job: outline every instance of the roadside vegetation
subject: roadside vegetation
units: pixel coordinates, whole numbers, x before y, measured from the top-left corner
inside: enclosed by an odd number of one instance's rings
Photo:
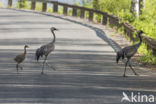
[[[3,3],[1,1],[0,3],[0,7],[3,7]]]

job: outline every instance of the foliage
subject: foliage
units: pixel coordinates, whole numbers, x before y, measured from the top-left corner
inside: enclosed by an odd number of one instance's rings
[[[97,7],[99,7],[101,11],[104,11],[117,16],[123,19],[124,22],[128,22],[132,24],[135,28],[139,30],[140,29],[141,29],[147,33],[146,35],[150,36],[151,37],[156,39],[156,10],[155,12],[156,8],[156,0],[148,0],[146,3],[145,11],[144,9],[143,12],[142,16],[141,14],[139,19],[136,19],[134,15],[130,12],[131,0],[99,0],[99,3],[93,2],[94,3],[96,3]],[[92,1],[96,1],[98,0],[94,0]],[[94,5],[96,4],[92,4]]]
[[[58,12],[56,13],[60,14],[63,14],[63,7],[62,6],[58,6]]]
[[[122,18],[122,22],[130,22],[130,23],[134,22],[136,18],[135,17],[131,12],[130,14],[130,12],[127,8],[126,10],[122,10],[117,14],[121,17],[119,18]]]
[[[93,0],[93,8],[97,10],[101,9],[99,7],[99,0]]]
[[[156,56],[155,58],[152,54],[152,51],[151,50],[147,51],[146,48],[148,47],[144,44],[142,44],[138,51],[140,51],[138,52],[143,54],[143,56],[141,56],[141,58],[139,60],[145,63],[148,63],[156,65]]]
[[[119,12],[121,11],[130,10],[130,4],[131,0],[98,0],[101,2],[99,4],[100,10],[105,11],[107,12],[118,16]]]
[[[148,2],[146,2],[146,4],[145,11],[144,9],[142,16],[141,14],[139,19],[134,21],[134,22],[131,23],[134,27],[138,29],[138,30],[141,29],[147,34],[145,35],[149,35],[148,36],[156,39],[156,5],[155,7],[156,3],[156,0],[148,0]]]
[[[1,1],[0,3],[0,7],[3,7],[3,3]]]
[[[52,8],[51,7],[47,7],[47,12],[52,12]]]
[[[92,8],[92,0],[83,0],[82,3],[83,7]]]
[[[43,4],[42,3],[38,3],[37,1],[35,10],[42,11]]]
[[[69,8],[68,13],[68,15],[72,16],[72,8]]]
[[[30,9],[30,2],[24,1],[19,1],[18,3],[17,1],[17,6],[15,7],[19,8]]]

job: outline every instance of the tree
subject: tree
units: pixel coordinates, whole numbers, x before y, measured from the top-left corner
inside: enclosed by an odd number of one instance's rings
[[[141,15],[143,11],[143,10],[145,7],[145,0],[131,0],[131,11],[134,15],[135,13],[135,15],[138,19],[140,13]]]
[[[141,15],[142,13],[145,8],[145,0],[139,0],[139,9]]]
[[[83,6],[89,8],[93,7],[92,6],[92,0],[83,0],[82,3]]]
[[[26,1],[19,0],[18,2],[19,4],[19,8],[23,8],[27,5]]]
[[[101,9],[100,8],[99,5],[100,7],[99,2],[99,0],[93,0],[93,8],[97,10]]]
[[[138,19],[139,15],[139,0],[131,0],[131,11]]]

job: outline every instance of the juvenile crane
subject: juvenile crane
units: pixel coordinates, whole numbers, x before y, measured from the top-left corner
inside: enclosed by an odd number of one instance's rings
[[[127,60],[125,64],[125,68],[124,72],[123,77],[126,77],[125,72],[126,74],[126,68],[129,63],[129,66],[132,70],[135,75],[138,75],[134,70],[132,67],[131,63],[130,62],[131,57],[133,57],[137,51],[140,46],[142,42],[142,39],[141,34],[144,33],[142,30],[139,30],[137,34],[140,40],[139,43],[138,43],[134,45],[125,47],[119,51],[117,52],[116,61],[118,64],[119,59],[122,57],[123,60],[126,56]]]
[[[48,63],[46,61],[49,54],[53,51],[54,51],[55,47],[56,36],[55,35],[54,31],[57,30],[59,30],[54,27],[53,27],[50,29],[52,33],[54,38],[53,39],[50,43],[47,44],[42,46],[36,50],[36,60],[38,61],[40,57],[46,56],[45,57],[45,58],[43,62],[42,70],[41,74],[44,74],[44,68],[45,62],[48,66]],[[51,68],[54,70],[55,70],[55,68]]]
[[[24,53],[17,55],[14,59],[14,60],[17,64],[16,65],[17,73],[18,71],[19,66],[20,67],[22,71],[23,67],[19,65],[25,60],[25,59],[27,52],[26,53],[26,48],[30,48],[28,47],[30,46],[26,45],[24,47]]]

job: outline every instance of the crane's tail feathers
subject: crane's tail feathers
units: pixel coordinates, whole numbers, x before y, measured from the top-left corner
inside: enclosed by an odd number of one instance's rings
[[[124,59],[124,52],[121,50],[117,52],[116,59],[117,64],[122,56],[122,59]]]
[[[39,54],[39,49],[36,50],[35,59],[38,61],[40,57]]]
[[[43,53],[39,47],[36,51],[36,55],[35,53],[36,58],[34,58],[38,61],[41,56],[42,58],[43,54]]]
[[[123,60],[125,56],[123,52],[122,55],[122,60]]]
[[[116,62],[117,64],[120,58],[121,57],[119,52],[117,52],[116,58]]]

